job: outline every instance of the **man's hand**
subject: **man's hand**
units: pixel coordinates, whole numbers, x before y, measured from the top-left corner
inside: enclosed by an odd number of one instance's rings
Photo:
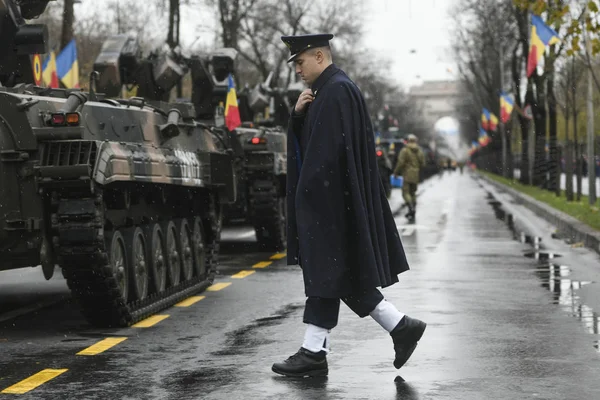
[[[312,92],[313,91],[309,88],[310,89],[306,89],[301,93],[295,106],[295,112],[298,114],[302,114],[305,110],[308,104],[312,102],[314,99]]]

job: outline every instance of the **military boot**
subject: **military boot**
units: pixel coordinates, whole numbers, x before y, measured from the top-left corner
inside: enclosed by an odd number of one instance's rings
[[[303,377],[328,376],[328,366],[326,358],[326,353],[322,351],[315,353],[301,347],[298,352],[282,362],[273,364],[272,371],[279,374],[291,377]]]
[[[390,333],[394,342],[395,356],[394,365],[396,369],[401,368],[408,360],[414,351],[425,330],[427,324],[425,322],[409,317],[405,315],[395,328]]]
[[[405,216],[408,220],[412,220],[410,219],[414,218],[414,209],[412,204],[411,203],[407,203],[408,208],[409,210],[407,214]]]

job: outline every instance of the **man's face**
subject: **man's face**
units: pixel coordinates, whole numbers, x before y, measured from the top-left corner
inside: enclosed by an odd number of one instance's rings
[[[321,72],[321,66],[319,60],[323,58],[321,52],[305,51],[298,56],[294,61],[295,65],[295,70],[296,72],[306,84],[310,86],[317,79]]]

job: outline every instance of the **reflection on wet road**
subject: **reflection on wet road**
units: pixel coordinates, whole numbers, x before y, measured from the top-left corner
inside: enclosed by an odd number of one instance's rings
[[[592,290],[600,279],[588,270],[585,263],[599,262],[582,249],[569,249],[537,232],[522,228],[526,222],[522,210],[468,175],[456,173],[435,177],[420,195],[416,223],[408,225],[401,212],[395,219],[412,269],[397,284],[382,291],[403,312],[428,322],[428,328],[409,363],[399,371],[394,369],[392,340],[371,318],[359,319],[343,305],[338,326],[332,331],[328,378],[290,379],[272,374],[271,364],[297,351],[303,336],[302,313],[305,299],[300,268],[285,265],[284,254],[260,253],[250,229],[238,226],[224,233],[222,268],[213,288],[136,327],[121,329],[95,329],[86,324],[68,297],[56,304],[0,323],[0,393],[0,398],[45,399],[68,398],[165,399],[521,399],[600,399],[600,370],[597,303]],[[0,288],[8,288],[1,298],[7,302],[23,296],[56,296],[68,293],[59,277],[44,289],[41,281],[28,291],[14,284],[0,283]]]

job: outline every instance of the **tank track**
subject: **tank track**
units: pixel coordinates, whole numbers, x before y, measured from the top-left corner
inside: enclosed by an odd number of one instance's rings
[[[174,286],[168,287],[160,293],[149,293],[146,299],[126,302],[120,292],[117,281],[109,261],[108,250],[111,231],[105,228],[104,201],[101,188],[96,187],[93,193],[89,191],[70,192],[54,191],[50,194],[51,224],[51,236],[58,260],[73,296],[81,306],[83,315],[92,325],[100,327],[122,327],[131,325],[178,302],[195,293],[202,291],[212,284],[217,267],[219,246],[219,227],[211,227],[205,241],[207,273],[205,277],[195,276]],[[112,231],[121,228],[125,229],[129,227],[113,227]]]
[[[249,189],[249,202],[251,207],[252,223],[255,229],[257,239],[261,249],[271,251],[279,251],[285,249],[287,245],[286,230],[285,198],[281,197],[277,184],[273,180],[258,179],[251,182]]]

